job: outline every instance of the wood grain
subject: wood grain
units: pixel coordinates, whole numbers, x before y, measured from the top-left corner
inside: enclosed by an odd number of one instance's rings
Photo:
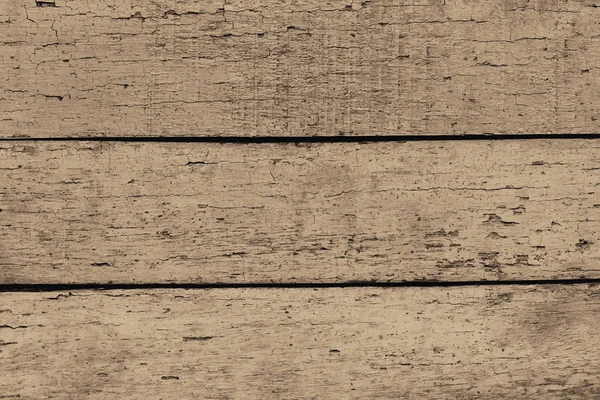
[[[213,0],[200,2],[189,0],[106,0],[99,2],[67,0],[3,0],[0,6],[0,137],[173,136],[272,136],[435,134],[595,133],[599,130],[600,48],[596,22],[600,16],[597,0],[484,0],[475,2],[460,0],[343,0],[270,1],[266,0]]]
[[[456,287],[452,288],[257,289],[124,291],[60,293],[3,293],[0,317],[0,393],[22,399],[62,398],[104,399],[108,398],[161,399],[439,399],[594,399],[600,396],[598,313],[600,309],[600,287],[583,285],[557,286]]]
[[[501,140],[347,144],[275,144],[247,145],[196,143],[4,142],[0,150],[0,283],[266,283],[431,280],[444,281],[585,278],[600,278],[599,224],[600,210],[598,142],[586,140]]]

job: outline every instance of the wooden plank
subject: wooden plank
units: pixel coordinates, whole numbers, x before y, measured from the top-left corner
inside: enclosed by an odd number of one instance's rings
[[[248,145],[192,143],[4,142],[0,151],[0,283],[147,283],[158,282],[201,283],[394,281],[427,279],[449,281],[590,278],[600,278],[599,223],[600,211],[598,142],[589,140],[386,142],[363,144],[338,143],[301,145],[289,144]]]
[[[67,0],[4,0],[0,6],[0,137],[168,136],[345,135],[524,133],[598,133],[600,101],[599,39],[595,25],[600,15],[596,0],[543,1],[539,0],[484,0],[470,3],[461,0],[273,1],[265,0],[196,1],[186,0],[106,0],[99,2]]]
[[[184,398],[221,399],[237,398],[336,399],[345,398],[368,399],[507,399],[592,399],[600,397],[599,331],[600,293],[598,285],[550,286],[516,286],[429,288],[276,289],[172,290],[53,293],[3,293],[0,317],[0,390],[3,396],[24,399],[57,398],[149,398],[173,399]]]

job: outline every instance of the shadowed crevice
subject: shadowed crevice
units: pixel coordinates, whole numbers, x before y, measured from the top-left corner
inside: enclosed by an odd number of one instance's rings
[[[142,136],[130,137],[70,137],[62,138],[56,137],[22,138],[0,138],[1,141],[75,141],[110,142],[132,142],[197,143],[227,143],[250,144],[277,143],[366,143],[370,142],[447,141],[481,141],[522,140],[600,139],[600,133],[589,133],[587,134],[476,134],[454,135],[391,135],[379,136],[375,135],[361,136],[264,136],[249,137],[227,136],[209,137],[205,136],[187,137],[183,136],[155,137]]]
[[[480,281],[429,281],[425,280],[398,282],[359,281],[319,283],[215,283],[141,283],[137,284],[123,283],[95,283],[73,284],[0,284],[0,292],[41,292],[64,291],[93,290],[141,290],[164,289],[215,289],[256,288],[267,289],[274,288],[297,289],[342,288],[365,287],[399,288],[406,287],[450,287],[473,286],[496,286],[515,285],[519,286],[538,285],[569,285],[600,284],[600,278],[583,278],[578,279],[512,280]]]

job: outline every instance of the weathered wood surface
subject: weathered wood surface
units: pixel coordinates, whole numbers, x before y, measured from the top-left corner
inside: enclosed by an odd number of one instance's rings
[[[16,142],[3,142],[0,152],[0,283],[102,283],[177,282],[181,283],[316,282],[430,280],[487,280],[585,278],[600,278],[600,211],[598,142],[586,140],[522,141],[502,140],[350,144],[346,143],[301,145],[289,144],[244,145],[192,143]]]
[[[480,133],[582,133],[599,132],[600,49],[597,25],[600,14],[597,0],[486,0],[470,2],[451,0],[282,1],[258,0],[197,1],[185,0],[112,0],[98,1],[50,0],[2,0],[0,7],[0,137],[16,137],[204,135],[210,136],[303,135],[475,134]]]
[[[583,285],[551,286],[525,286],[432,288],[277,289],[175,290],[56,293],[3,293],[0,319],[0,391],[5,398],[34,399],[50,398],[205,399],[337,399],[344,398],[367,399],[597,399],[600,395],[598,316],[600,312],[600,287]]]

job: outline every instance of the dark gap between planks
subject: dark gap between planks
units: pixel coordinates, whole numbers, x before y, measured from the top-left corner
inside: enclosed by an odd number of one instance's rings
[[[85,141],[108,142],[157,142],[192,143],[196,142],[203,143],[233,143],[246,144],[281,143],[351,143],[384,142],[433,141],[488,141],[515,140],[596,139],[600,139],[600,133],[591,133],[587,134],[498,134],[432,135],[394,135],[378,136],[374,135],[362,136],[309,136],[305,137],[293,136],[261,136],[257,137],[223,136],[209,137],[205,136],[189,137],[180,136],[164,137],[160,136],[154,137],[141,136],[137,137],[55,137],[33,138],[0,138],[0,142],[5,141]]]
[[[396,282],[353,281],[338,283],[177,283],[173,284],[163,283],[130,284],[96,283],[72,284],[0,284],[0,292],[44,292],[90,290],[140,290],[163,289],[230,289],[261,288],[265,289],[274,288],[299,289],[343,288],[366,287],[392,288],[405,287],[450,287],[473,286],[492,286],[515,285],[523,286],[534,285],[567,285],[600,284],[600,278],[583,278],[581,279],[512,280],[484,281],[418,281]]]

